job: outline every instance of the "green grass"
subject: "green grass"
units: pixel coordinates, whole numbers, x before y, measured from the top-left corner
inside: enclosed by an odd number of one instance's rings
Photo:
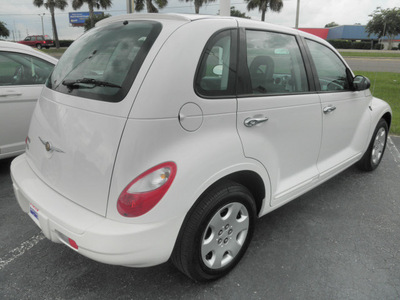
[[[386,52],[352,52],[340,51],[340,54],[345,57],[363,57],[382,58],[399,58],[400,60],[400,51]]]
[[[400,135],[400,73],[377,72],[355,71],[353,72],[357,75],[361,75],[365,76],[369,78],[371,82],[371,91],[375,97],[385,100],[391,107],[393,112],[390,133],[396,135]]]
[[[45,53],[50,55],[56,53],[58,53],[63,54],[66,50],[66,48],[60,48],[58,49],[54,48],[51,48],[47,49],[41,49],[40,51],[44,52]]]

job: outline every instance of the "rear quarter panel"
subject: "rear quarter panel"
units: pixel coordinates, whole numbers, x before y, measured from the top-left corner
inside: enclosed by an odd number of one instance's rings
[[[236,98],[220,99],[203,99],[195,93],[193,84],[198,63],[206,43],[213,34],[219,30],[236,28],[237,24],[235,20],[221,19],[219,20],[208,20],[194,21],[181,27],[166,41],[149,70],[137,96],[125,128],[117,156],[110,192],[107,217],[124,222],[153,222],[178,217],[183,219],[187,212],[200,195],[214,182],[233,172],[244,170],[254,170],[264,178],[268,178],[266,171],[257,161],[244,157],[241,143],[236,128],[236,117],[237,103]],[[177,165],[177,175],[170,189],[157,206],[141,217],[128,219],[119,215],[116,209],[117,199],[126,185],[143,172],[152,167],[166,161],[174,161]],[[187,131],[180,126],[178,115],[182,106],[189,102],[194,103],[202,109],[202,126],[194,132]]]

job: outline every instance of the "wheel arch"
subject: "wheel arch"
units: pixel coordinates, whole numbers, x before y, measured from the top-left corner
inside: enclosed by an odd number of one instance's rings
[[[392,116],[390,112],[387,112],[381,117],[387,122],[388,125],[389,131],[390,129],[392,118]]]

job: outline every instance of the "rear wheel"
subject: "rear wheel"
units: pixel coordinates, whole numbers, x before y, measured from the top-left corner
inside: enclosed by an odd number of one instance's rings
[[[387,122],[382,118],[378,123],[371,140],[367,150],[359,162],[358,165],[359,168],[366,171],[372,171],[376,169],[380,163],[382,159],[386,146],[388,131],[388,126]]]
[[[243,186],[234,182],[226,181],[216,185],[205,194],[189,213],[185,221],[180,233],[172,256],[172,260],[176,267],[188,276],[197,281],[204,281],[217,279],[225,275],[234,268],[244,254],[249,244],[253,234],[256,215],[256,209],[254,200],[250,192]]]

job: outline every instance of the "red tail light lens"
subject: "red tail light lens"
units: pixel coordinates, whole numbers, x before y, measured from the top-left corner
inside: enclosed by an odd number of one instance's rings
[[[167,162],[156,166],[146,171],[136,178],[123,190],[118,199],[117,206],[118,211],[122,216],[129,217],[138,217],[150,211],[162,198],[168,190],[172,183],[176,175],[177,167],[174,162]]]

